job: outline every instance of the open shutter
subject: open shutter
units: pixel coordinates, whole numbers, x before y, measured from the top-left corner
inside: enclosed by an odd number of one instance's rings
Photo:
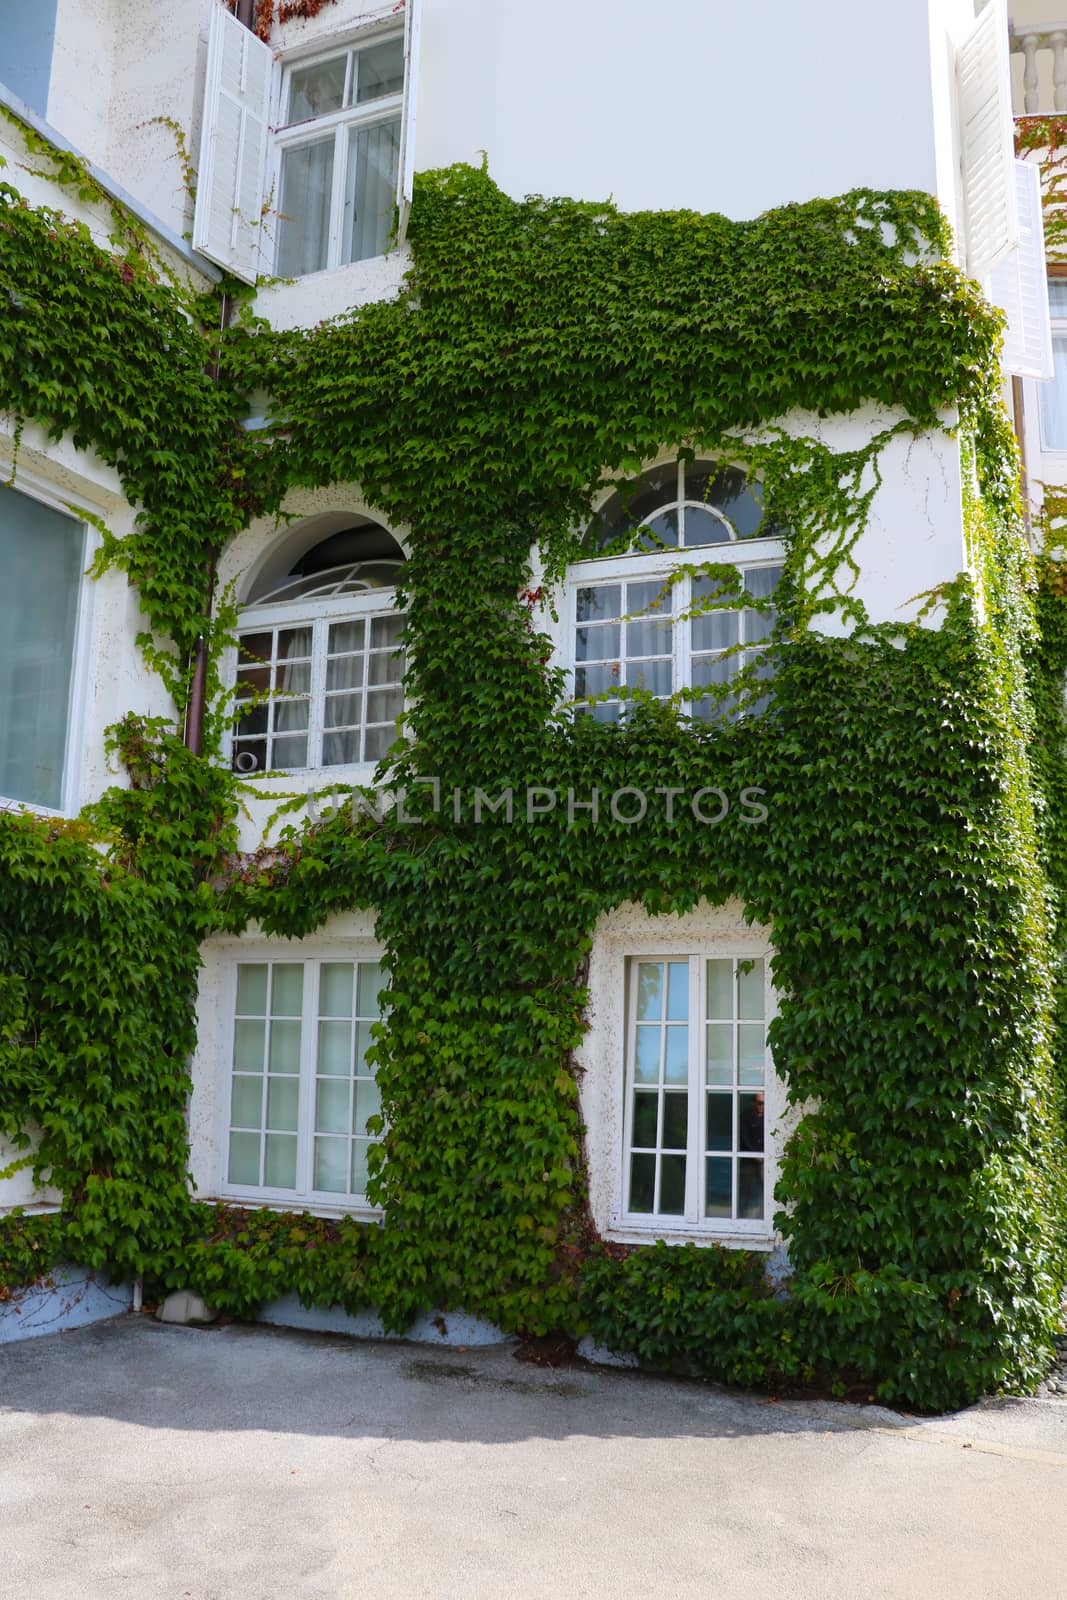
[[[1019,240],[1019,245],[991,272],[989,298],[1007,314],[1008,324],[1003,337],[1002,364],[1005,370],[1020,376],[1038,379],[1050,379],[1053,374],[1051,333],[1043,231],[1040,178],[1038,165],[1023,161],[1014,161]]]
[[[962,173],[965,214],[967,271],[983,280],[1017,243],[1013,165],[1013,131],[1009,63],[1009,35],[1005,0],[989,0],[956,54]]]
[[[246,282],[255,283],[259,259],[272,67],[272,52],[219,3],[211,9],[201,153],[193,234],[193,247]]]
[[[415,134],[420,50],[421,0],[404,0],[405,20],[404,49],[404,96],[402,118],[400,159],[398,177],[398,244],[404,242],[413,194],[415,151]]]

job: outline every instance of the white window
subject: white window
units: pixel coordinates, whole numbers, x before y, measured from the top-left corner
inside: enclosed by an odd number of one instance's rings
[[[277,64],[270,50],[220,4],[211,11],[204,121],[193,242],[202,253],[251,283],[261,271],[293,278],[383,254],[395,230],[402,240],[412,193],[418,36],[418,0],[401,0],[358,28],[310,51],[290,51]]]
[[[572,569],[570,589],[574,697],[598,720],[614,721],[624,714],[627,690],[640,689],[662,700],[685,691],[708,689],[683,697],[682,710],[702,720],[737,714],[739,703],[726,689],[743,667],[752,666],[757,677],[771,675],[766,648],[776,617],[771,600],[782,572],[782,531],[766,513],[759,485],[736,466],[677,460],[647,472],[627,495],[614,494],[600,512],[590,535],[591,558]],[[733,583],[698,569],[711,563],[735,569]],[[744,706],[751,713],[767,702],[762,697]]]
[[[394,587],[402,562],[402,551],[390,534],[365,518],[307,550],[279,585],[257,592],[241,612],[236,667],[235,721],[230,745],[233,770],[247,776],[271,770],[318,770],[378,763],[397,737],[396,721],[403,707],[404,654],[401,642],[405,619],[396,607]]]
[[[283,72],[281,114],[275,141],[277,156],[277,227],[275,272],[282,277],[295,277],[382,254],[394,225],[400,157],[405,44],[401,32],[287,66]]]
[[[1050,277],[1048,281],[1049,302],[1052,324],[1053,377],[1051,381],[1040,386],[1042,444],[1046,450],[1067,451],[1067,277]]]
[[[343,1206],[365,1206],[369,1149],[381,1136],[366,1129],[368,1120],[382,1113],[373,1067],[367,1059],[375,1025],[383,1018],[386,978],[378,959],[238,960],[233,971],[232,1004],[233,1021],[225,1189],[231,1195]]]
[[[622,1226],[658,1232],[686,1226],[698,1232],[770,1235],[774,1175],[768,1150],[768,1090],[775,1088],[766,1037],[771,995],[764,957],[680,954],[636,956],[627,961],[626,1096],[623,1133]]]
[[[0,552],[6,579],[0,597],[0,799],[51,810],[65,810],[70,804],[75,724],[75,686],[80,605],[87,557],[85,524],[43,501],[4,485],[0,490]]]

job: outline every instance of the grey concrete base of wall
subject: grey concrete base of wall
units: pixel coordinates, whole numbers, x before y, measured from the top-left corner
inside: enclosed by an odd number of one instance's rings
[[[303,1307],[295,1293],[268,1303],[261,1312],[259,1320],[275,1325],[373,1339],[385,1339],[398,1337],[386,1332],[377,1313],[369,1308],[353,1314],[346,1313],[342,1308]],[[411,1341],[441,1346],[477,1347],[506,1343],[508,1336],[492,1323],[460,1312],[422,1314],[401,1337]]]
[[[132,1284],[116,1284],[104,1275],[80,1267],[57,1267],[40,1282],[13,1290],[10,1299],[0,1302],[0,1345],[78,1328],[128,1312],[133,1304]]]

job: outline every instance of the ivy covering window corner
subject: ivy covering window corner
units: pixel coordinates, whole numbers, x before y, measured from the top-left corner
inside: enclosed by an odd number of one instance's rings
[[[564,1328],[651,1363],[747,1383],[862,1375],[886,1400],[926,1409],[1033,1382],[1048,1362],[1066,1264],[1056,888],[1063,889],[1063,573],[1043,565],[1035,629],[1031,562],[1020,528],[1013,438],[998,403],[997,316],[949,262],[946,224],[927,195],[857,191],[740,222],[682,212],[622,215],[606,204],[506,197],[485,173],[462,167],[419,176],[409,230],[415,265],[402,294],[306,332],[277,332],[239,315],[223,338],[215,382],[204,357],[219,311],[170,281],[132,233],[111,252],[0,184],[0,406],[96,450],[141,509],[136,535],[102,545],[135,585],[155,640],[148,659],[184,708],[197,639],[207,639],[209,704],[203,756],[193,757],[168,726],[126,718],[113,735],[130,780],[71,822],[1,817],[0,1132],[45,1128],[37,1159],[67,1198],[64,1218],[0,1223],[0,1271],[22,1283],[59,1255],[167,1286],[190,1286],[237,1315],[290,1291],[312,1304],[375,1305],[393,1330],[423,1307],[460,1308],[526,1334]],[[458,789],[761,788],[766,821],[649,818],[641,827],[589,813],[482,818],[444,806],[414,827],[344,809],[252,857],[235,851],[240,779],[219,761],[234,714],[221,680],[238,617],[213,584],[219,547],[297,488],[352,482],[388,526],[410,528],[404,574],[406,735],[381,773],[392,787]],[[767,1041],[798,1118],[772,1195],[760,1188],[751,1081],[709,1082],[709,1057],[686,1058],[687,1091],[715,1102],[682,1144],[633,1142],[630,1153],[699,1168],[732,1220],[778,1226],[793,1265],[788,1297],[773,1295],[754,1251],[604,1245],[590,1224],[574,1053],[586,1029],[584,963],[599,916],[632,899],[656,915],[733,899],[771,933],[777,1010]],[[371,1078],[383,1110],[363,1130],[271,1126],[268,1082],[241,1091],[237,1177],[263,1159],[302,1196],[315,1190],[315,1140],[337,1138],[319,1173],[354,1186],[351,1140],[374,1140],[358,1176],[384,1225],[248,1211],[189,1198],[185,1118],[200,942],[258,924],[264,937],[305,938],[354,907],[374,907],[391,1014],[343,1083],[352,1104]],[[730,696],[773,696],[761,716],[697,716],[655,693],[637,694],[616,721],[559,711],[568,691],[533,620],[529,551],[536,546],[553,595],[590,555],[581,537],[605,491],[624,493],[665,452],[676,461],[743,462],[777,528],[773,593],[749,590],[745,561],[714,559],[716,635],[703,654],[735,649]],[[890,437],[936,429],[945,410],[961,416],[969,536],[984,605],[965,576],[943,590],[940,627],[871,626],[846,582]],[[845,455],[776,425],[790,411],[846,415],[873,401],[893,410],[893,426]],[[276,424],[240,429],[247,394],[266,390]],[[317,1011],[303,994],[301,1025],[367,1020]],[[55,156],[57,183],[92,184],[68,157]],[[763,1026],[720,1005],[709,1027]],[[831,638],[808,623],[831,612],[852,636]],[[235,1021],[284,1022],[268,999]],[[300,1083],[327,1078],[309,1055]]]

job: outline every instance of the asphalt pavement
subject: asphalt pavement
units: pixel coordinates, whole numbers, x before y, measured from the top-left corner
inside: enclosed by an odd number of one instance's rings
[[[1056,1400],[998,1401],[945,1417],[917,1420],[882,1408],[782,1400],[630,1372],[576,1367],[546,1369],[516,1361],[512,1345],[463,1351],[238,1325],[196,1330],[132,1316],[0,1349],[0,1596],[54,1600],[282,1600],[475,1600],[696,1597],[706,1600],[939,1600],[1067,1597],[1067,1402]]]

